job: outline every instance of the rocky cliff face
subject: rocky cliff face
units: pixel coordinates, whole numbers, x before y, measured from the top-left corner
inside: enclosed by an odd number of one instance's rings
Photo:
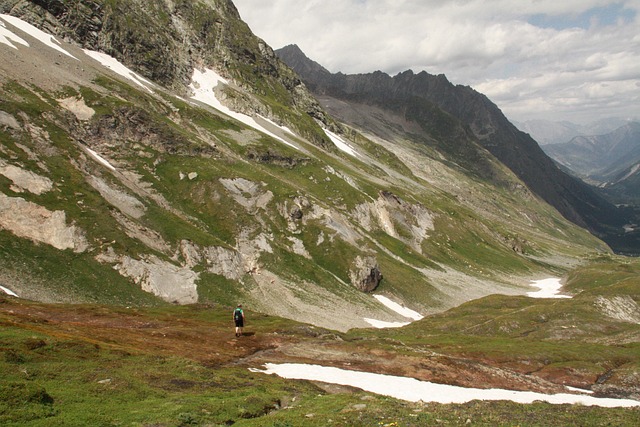
[[[298,73],[316,95],[360,105],[373,105],[400,115],[409,121],[416,123],[422,131],[437,141],[436,148],[469,169],[491,180],[489,170],[471,147],[474,141],[478,143],[513,171],[532,191],[557,209],[568,219],[579,225],[588,229],[620,249],[628,250],[634,244],[632,239],[620,247],[618,236],[624,235],[623,226],[633,221],[632,211],[618,209],[588,185],[560,170],[531,137],[521,132],[505,118],[495,104],[469,87],[452,85],[444,75],[434,76],[424,72],[418,74],[408,71],[392,77],[381,72],[359,75],[332,74],[306,57],[296,46],[288,46],[275,52]],[[335,109],[331,112],[346,120],[347,118]]]
[[[248,27],[241,19],[231,0],[165,1],[132,1],[116,0],[68,1],[52,0],[48,1],[8,0],[0,4],[0,13],[8,13],[25,19],[51,34],[87,49],[106,53],[146,78],[183,95],[187,95],[194,68],[213,68],[252,95],[244,97],[235,107],[248,113],[257,113],[292,127],[315,143],[326,148],[331,146],[325,135],[317,130],[313,118],[331,127],[331,121],[295,74],[276,57],[272,49],[263,41],[253,35]],[[287,110],[277,111],[283,104]]]

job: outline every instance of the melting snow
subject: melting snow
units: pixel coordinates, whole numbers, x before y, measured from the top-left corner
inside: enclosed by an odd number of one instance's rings
[[[421,314],[397,303],[382,295],[373,295],[377,300],[388,308],[404,317],[414,320],[419,320],[423,318]],[[365,321],[375,328],[394,328],[404,326],[412,322],[389,322],[368,318],[364,318]]]
[[[375,298],[384,305],[392,310],[405,317],[409,318],[413,320],[420,320],[424,317],[419,313],[406,307],[395,302],[384,296],[380,295],[374,295],[374,299]]]
[[[84,49],[85,54],[99,62],[104,66],[108,68],[145,89],[152,94],[154,92],[148,87],[153,85],[153,83],[134,72],[121,63],[116,59],[104,53]]]
[[[114,171],[116,170],[116,168],[110,164],[107,160],[102,157],[93,150],[87,147],[85,147],[86,149],[95,159],[108,168]]]
[[[271,120],[267,118],[260,115],[258,115],[260,118],[279,128],[288,133],[294,136],[296,136],[296,135],[292,130],[285,126],[279,125]]]
[[[498,389],[481,389],[447,385],[422,381],[412,378],[353,371],[316,365],[298,364],[265,364],[265,370],[251,369],[251,371],[268,374],[275,374],[284,378],[318,381],[355,387],[374,393],[408,401],[436,402],[445,404],[454,403],[464,403],[474,400],[505,400],[521,403],[531,403],[535,401],[545,401],[552,404],[580,404],[588,406],[617,407],[640,407],[640,401],[624,399],[598,398],[584,395],[564,393],[551,395],[533,392]]]
[[[6,294],[11,296],[18,297],[18,295],[11,290],[5,287],[0,285],[0,290],[1,290]]]
[[[539,288],[539,290],[534,292],[528,292],[527,296],[534,298],[571,298],[571,296],[563,295],[559,295],[558,293],[562,287],[561,283],[561,279],[555,278],[549,278],[547,279],[539,280],[531,282],[531,286]]]
[[[323,129],[325,133],[331,140],[336,146],[338,148],[342,151],[352,156],[357,157],[357,152],[350,146],[349,146],[347,142],[338,135],[332,132],[327,129]]]
[[[26,33],[30,35],[51,48],[56,50],[72,58],[78,60],[76,58],[60,46],[59,42],[52,36],[42,31],[30,24],[18,18],[4,14],[0,14],[0,18]],[[10,46],[15,47],[7,40],[6,36],[17,42],[29,46],[28,43],[7,30],[5,25],[1,26],[5,28],[0,28],[0,41]]]
[[[12,32],[6,28],[5,24],[0,20],[0,43],[7,45],[17,50],[17,48],[12,42],[18,43],[23,45],[29,47],[28,42],[16,35]],[[0,14],[0,18],[4,18],[6,15]]]
[[[203,73],[195,68],[192,78],[192,82],[189,87],[194,93],[192,98],[210,106],[239,121],[284,143],[289,146],[298,149],[297,147],[280,137],[269,131],[255,121],[255,119],[247,115],[233,111],[221,103],[216,96],[214,89],[220,83],[228,85],[228,81],[212,70],[207,68]]]
[[[368,318],[364,318],[364,320],[372,326],[372,327],[380,329],[389,328],[396,328],[408,325],[411,322],[390,322],[384,321]]]

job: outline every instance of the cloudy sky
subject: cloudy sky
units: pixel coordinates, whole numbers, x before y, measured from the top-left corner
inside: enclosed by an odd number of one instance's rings
[[[295,43],[311,58],[333,72],[364,73],[380,70],[392,75],[408,69],[446,75],[453,84],[468,85],[485,94],[500,107],[510,120],[521,121],[533,119],[568,120],[579,124],[610,117],[640,119],[640,0],[618,1],[592,0],[248,0],[233,0],[243,19],[255,33],[275,49]]]

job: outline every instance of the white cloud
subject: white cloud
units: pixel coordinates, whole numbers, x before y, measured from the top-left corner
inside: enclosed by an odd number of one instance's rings
[[[313,0],[302,2],[291,0],[234,0],[241,15],[257,35],[276,48],[295,43],[311,58],[333,72],[364,73],[380,70],[392,75],[408,69],[446,75],[452,82],[471,86],[488,95],[513,120],[548,117],[584,121],[618,114],[640,118],[640,103],[638,96],[640,77],[640,1],[583,0],[516,2],[509,0],[459,0],[443,2],[438,0]]]

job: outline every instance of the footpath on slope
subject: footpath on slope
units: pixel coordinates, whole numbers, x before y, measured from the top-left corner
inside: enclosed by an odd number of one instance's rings
[[[236,366],[259,369],[269,363],[307,363],[367,372],[410,377],[425,381],[469,387],[497,388],[552,393],[567,392],[566,387],[541,378],[492,365],[490,360],[475,360],[438,354],[429,350],[417,355],[405,354],[401,348],[386,348],[343,341],[338,334],[331,331],[257,314],[249,314],[246,335],[239,338],[235,338],[230,309],[218,306],[200,306],[172,308],[165,312],[153,310],[82,305],[49,305],[22,301],[9,297],[0,297],[0,323],[37,332],[57,338],[81,340],[102,346],[136,352],[183,357],[211,367]]]

